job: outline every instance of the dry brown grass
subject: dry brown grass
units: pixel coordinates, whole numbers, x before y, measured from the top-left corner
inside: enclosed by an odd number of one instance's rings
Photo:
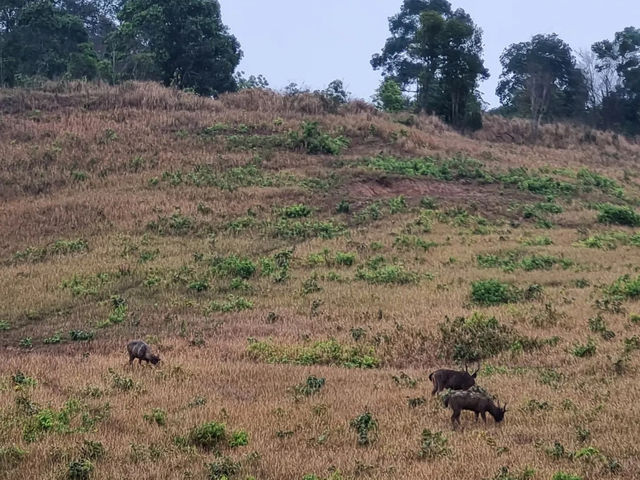
[[[556,471],[574,472],[586,479],[634,479],[640,465],[635,420],[640,416],[638,374],[640,352],[631,352],[622,373],[615,369],[626,339],[640,334],[629,315],[640,312],[638,302],[624,301],[625,312],[599,312],[595,305],[606,286],[625,274],[637,275],[640,248],[628,245],[609,251],[574,246],[577,240],[599,232],[634,230],[597,225],[588,201],[620,201],[597,192],[557,198],[565,212],[551,217],[555,227],[547,231],[522,218],[521,205],[543,201],[545,197],[495,184],[394,176],[355,165],[359,159],[381,153],[406,157],[463,155],[481,160],[491,172],[517,166],[578,169],[586,166],[621,183],[632,205],[640,192],[633,168],[640,150],[635,144],[596,131],[596,143],[581,143],[579,131],[570,127],[548,127],[539,146],[499,138],[500,131],[523,132],[524,123],[490,118],[475,138],[462,137],[433,118],[416,117],[411,128],[360,104],[329,114],[316,97],[284,97],[255,90],[209,100],[143,83],[112,87],[75,84],[42,92],[0,91],[0,290],[2,300],[0,339],[0,479],[64,479],[70,462],[80,456],[83,440],[101,441],[107,456],[95,461],[94,478],[206,478],[206,464],[217,460],[214,452],[179,447],[174,440],[199,424],[214,420],[249,433],[249,445],[233,449],[224,445],[219,452],[242,463],[239,479],[301,479],[305,473],[325,478],[337,470],[343,478],[493,478],[504,465],[515,475],[533,467],[536,479],[550,479]],[[429,370],[453,363],[440,357],[439,324],[447,317],[468,316],[478,310],[530,338],[560,337],[557,344],[525,352],[507,351],[487,360],[477,382],[510,406],[501,426],[474,424],[471,415],[463,414],[463,431],[451,432],[448,412],[430,395]],[[374,348],[380,367],[366,371],[329,365],[271,365],[248,354],[249,339],[296,347],[332,339],[346,346]],[[23,428],[34,419],[15,402],[24,395],[41,408],[59,409],[73,398],[89,413],[109,403],[109,415],[87,431],[45,433],[35,442],[24,441]],[[229,148],[229,142],[254,136],[285,136],[306,120],[317,120],[325,130],[350,137],[351,145],[340,157],[313,155],[283,147]],[[258,260],[295,245],[288,281],[279,283],[257,273],[248,280],[250,291],[230,290],[231,278],[208,274],[210,259],[233,254]],[[312,219],[346,224],[349,234],[332,239],[289,240],[272,234],[279,207],[299,203],[313,207]],[[170,183],[162,174],[181,170],[185,178],[197,165],[209,165],[216,175],[249,163],[260,157],[260,172],[276,183],[229,189]],[[474,306],[470,299],[470,283],[487,278],[544,287],[541,299],[491,307]],[[476,255],[514,250],[573,260],[569,269],[506,272],[478,267]],[[371,285],[354,277],[377,254],[420,275],[420,282],[408,285]],[[158,369],[126,366],[125,343],[132,338],[147,338],[164,360]],[[58,239],[87,239],[89,250],[68,255],[48,254],[36,262],[16,260],[15,253],[50,246]],[[623,466],[619,472],[609,471],[602,459],[555,459],[546,452],[556,441],[572,452],[591,445]],[[451,455],[430,460],[418,457],[422,429],[445,432]],[[178,212],[193,219],[194,229],[184,235],[157,235],[147,224]],[[369,409],[379,424],[376,440],[369,447],[360,447],[349,420]],[[206,310],[211,301],[227,301],[229,293],[252,300],[254,309],[220,314]],[[77,297],[61,286],[75,276],[82,279],[107,274],[95,293]],[[310,375],[327,378],[325,387],[315,396],[299,399],[289,390]],[[125,322],[99,328],[113,310],[111,295],[123,296],[129,309]],[[431,232],[416,225],[423,196],[435,197],[441,214],[430,213]],[[355,266],[327,265],[318,260],[324,250],[356,253]],[[441,213],[455,206],[489,219],[487,225],[448,219]],[[588,320],[600,313],[616,337],[607,341],[589,330]],[[403,234],[438,244],[428,250],[394,245]],[[138,383],[139,390],[125,392],[114,387],[109,369]],[[592,337],[598,345],[594,356],[580,359],[569,352]],[[382,218],[358,221],[358,212],[379,199]],[[167,412],[167,426],[152,425],[142,417],[156,407]],[[388,199],[404,194],[409,207],[405,213],[389,214]],[[9,463],[2,449],[15,445],[29,452],[19,462]],[[96,331],[92,342],[72,342],[67,332],[79,329]],[[16,388],[11,376],[20,371],[37,380],[37,386]],[[250,215],[255,225],[234,234],[228,223]],[[415,388],[398,385],[392,377],[403,371],[419,381]],[[550,236],[552,246],[522,246],[523,238]],[[207,277],[209,289],[199,293],[188,288],[189,281]],[[321,290],[304,294],[304,284],[314,276]],[[342,198],[351,202],[350,215],[334,211]],[[543,381],[549,369],[560,375],[557,385]],[[176,280],[187,265],[194,273],[187,282]],[[530,410],[530,400],[548,404],[549,410]],[[426,397],[423,405],[410,409],[408,398]],[[223,132],[207,136],[202,132],[216,123]],[[588,429],[591,437],[580,442],[576,428]],[[43,343],[58,332],[63,336],[60,344]],[[188,406],[199,395],[207,400],[204,405]],[[18,345],[26,338],[32,338],[31,350]],[[364,338],[356,342],[353,329],[362,329]]]

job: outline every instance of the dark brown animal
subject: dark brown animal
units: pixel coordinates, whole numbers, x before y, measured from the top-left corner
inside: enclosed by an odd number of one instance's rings
[[[498,402],[497,406],[492,399],[485,394],[473,391],[456,391],[447,396],[444,401],[445,407],[450,407],[453,411],[451,418],[453,428],[455,429],[456,423],[460,425],[460,417],[462,410],[474,411],[477,423],[479,415],[483,420],[486,424],[486,413],[489,412],[497,423],[502,421],[507,410],[505,405],[501,408]]]
[[[465,371],[460,371],[444,369],[436,370],[429,375],[429,379],[432,381],[433,385],[432,395],[447,389],[458,390],[467,390],[475,385],[475,379],[480,368],[478,364],[478,367],[471,375],[465,367]]]
[[[160,360],[159,356],[152,354],[150,346],[141,340],[133,340],[127,344],[127,350],[129,354],[129,364],[131,365],[135,358],[139,359],[139,364],[141,364],[143,360],[147,362],[147,364],[151,363],[155,366]]]

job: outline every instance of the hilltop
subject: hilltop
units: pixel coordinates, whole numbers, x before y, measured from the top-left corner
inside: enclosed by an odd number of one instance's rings
[[[313,95],[282,96],[271,91],[249,90],[208,99],[147,83],[129,83],[113,87],[73,83],[38,91],[0,89],[0,344],[4,353],[0,377],[0,478],[13,478],[158,478],[349,479],[353,478],[632,479],[640,464],[633,419],[639,416],[637,376],[640,344],[640,232],[639,145],[615,134],[562,124],[544,126],[537,141],[529,141],[527,122],[487,116],[483,130],[464,136],[430,116],[381,113],[362,101],[338,106]],[[482,361],[478,383],[511,407],[502,426],[476,424],[463,413],[464,431],[451,432],[449,414],[431,394],[428,373],[438,367]],[[164,360],[159,369],[126,366],[125,344],[133,338],[144,338]],[[367,435],[349,423],[369,411],[378,425]]]

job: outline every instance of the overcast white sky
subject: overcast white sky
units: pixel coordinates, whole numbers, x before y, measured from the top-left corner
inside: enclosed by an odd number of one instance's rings
[[[334,79],[342,79],[350,92],[356,97],[369,100],[380,81],[379,73],[373,71],[369,63],[372,54],[380,51],[388,35],[388,17],[400,11],[401,0],[220,0],[223,20],[241,43],[245,55],[239,68],[249,74],[263,74],[274,88],[281,88],[293,81],[315,89],[324,87]],[[453,8],[464,8],[484,31],[485,63],[492,77],[480,86],[485,100],[495,107],[498,103],[494,93],[500,73],[499,56],[508,44],[527,40],[536,33],[556,33],[576,50],[589,48],[593,42],[613,37],[614,33],[628,26],[640,27],[640,0],[452,0]]]

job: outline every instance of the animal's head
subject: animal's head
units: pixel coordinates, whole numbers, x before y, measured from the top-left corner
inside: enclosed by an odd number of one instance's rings
[[[507,410],[506,406],[508,406],[506,404],[502,407],[501,408],[498,402],[498,410],[494,418],[496,422],[501,422],[504,418],[504,416]]]
[[[467,366],[465,363],[465,371],[474,379],[476,378],[480,368],[480,364],[479,361],[476,369],[473,373],[469,373],[468,368],[467,370]]]
[[[160,357],[156,355],[151,355],[150,362],[154,365],[158,364],[159,360],[160,362]]]

